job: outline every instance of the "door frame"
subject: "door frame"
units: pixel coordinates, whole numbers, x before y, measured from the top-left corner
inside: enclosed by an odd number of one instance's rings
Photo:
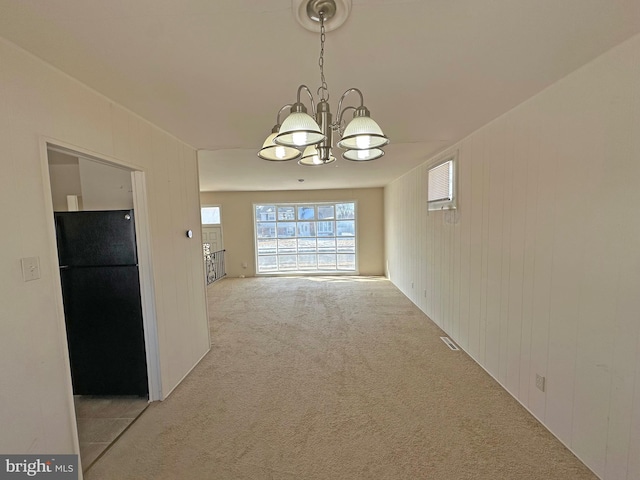
[[[104,164],[131,171],[131,175],[134,205],[136,216],[135,226],[138,255],[142,310],[149,393],[149,402],[162,400],[161,368],[159,354],[158,332],[153,274],[153,268],[147,195],[144,169],[139,166],[125,162],[121,160],[52,138],[40,137],[40,149],[45,209],[52,214],[47,216],[49,252],[51,272],[55,272],[59,269],[50,179],[48,157],[48,151],[52,150],[81,157]],[[61,282],[59,275],[53,275],[54,288],[56,295],[58,324],[61,335],[60,340],[64,345],[64,352],[67,367],[68,387],[70,393],[69,402],[74,413],[69,354],[67,341]]]

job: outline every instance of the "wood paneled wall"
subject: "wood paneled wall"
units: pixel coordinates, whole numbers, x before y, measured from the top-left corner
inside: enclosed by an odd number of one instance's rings
[[[440,157],[432,159],[385,188],[385,240],[388,276],[400,289],[597,474],[604,479],[640,479],[640,215],[635,211],[640,205],[640,36],[635,36],[464,139],[450,151],[458,151],[458,209],[454,212],[426,212],[426,179],[428,166]],[[546,377],[546,393],[536,388],[536,374]]]

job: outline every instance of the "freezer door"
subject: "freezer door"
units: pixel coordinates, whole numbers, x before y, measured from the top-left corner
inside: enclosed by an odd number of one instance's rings
[[[55,220],[59,259],[60,267],[118,265],[137,265],[137,259],[136,242],[133,210],[109,211],[55,212]]]
[[[147,371],[138,272],[135,266],[72,268],[61,270],[63,297],[74,395],[144,395],[148,393]]]

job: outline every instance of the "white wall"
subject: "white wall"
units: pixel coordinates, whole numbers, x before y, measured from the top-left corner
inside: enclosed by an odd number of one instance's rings
[[[435,158],[389,185],[385,190],[386,251],[389,278],[592,469],[603,479],[640,479],[640,216],[635,210],[640,204],[640,36],[635,36],[458,143],[459,209],[455,218],[440,211],[427,214],[425,188],[427,167]],[[547,390],[545,394],[535,387],[536,372],[546,377]]]
[[[81,185],[83,210],[122,210],[134,208],[133,200],[131,174],[130,170],[118,168],[82,158],[79,158],[79,170]]]
[[[59,283],[45,147],[42,138],[46,137],[145,172],[148,194],[153,265],[163,394],[169,393],[209,348],[202,253],[199,236],[189,241],[183,233],[189,228],[198,233],[200,220],[196,152],[192,148],[4,40],[0,41],[0,223],[3,227],[0,252],[0,423],[0,451],[6,453],[78,453]],[[39,256],[42,276],[39,280],[24,282],[21,275],[20,258]]]
[[[80,179],[80,169],[78,163],[74,164],[49,164],[49,172],[51,188],[51,193],[54,211],[68,211],[68,206],[67,195],[82,196],[82,189]]]

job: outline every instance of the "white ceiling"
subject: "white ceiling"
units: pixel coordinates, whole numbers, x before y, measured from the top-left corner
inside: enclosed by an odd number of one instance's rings
[[[346,188],[384,185],[612,47],[640,31],[640,0],[354,0],[350,17],[342,27],[326,34],[325,73],[334,113],[341,93],[352,86],[362,89],[366,106],[391,140],[383,159],[359,164],[340,159],[331,166],[316,168],[258,160],[256,153],[273,126],[280,106],[294,101],[298,84],[305,83],[315,92],[319,84],[319,35],[305,30],[294,20],[291,0],[0,0],[0,35],[201,150],[201,190],[256,190]]]

